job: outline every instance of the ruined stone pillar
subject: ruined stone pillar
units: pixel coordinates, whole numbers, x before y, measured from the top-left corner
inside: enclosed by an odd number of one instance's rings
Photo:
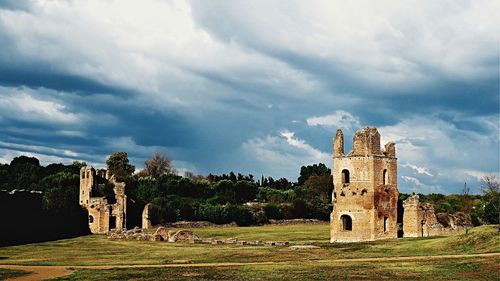
[[[148,229],[152,227],[152,224],[150,214],[150,209],[152,205],[151,203],[147,203],[143,210],[142,217],[142,228],[144,229]]]

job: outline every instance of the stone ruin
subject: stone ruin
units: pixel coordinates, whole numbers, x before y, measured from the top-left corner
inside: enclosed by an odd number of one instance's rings
[[[125,191],[125,183],[117,181],[115,176],[104,169],[97,170],[90,166],[81,167],[80,174],[80,187],[79,202],[81,206],[88,210],[89,216],[89,227],[92,233],[97,234],[103,234],[112,229],[116,229],[120,230],[126,228],[127,198]],[[111,203],[103,196],[96,191],[99,187],[106,184],[108,181],[113,185],[113,189],[115,196],[115,203]]]
[[[397,204],[399,192],[397,186],[397,160],[394,142],[387,143],[383,152],[380,146],[380,135],[376,128],[366,127],[354,133],[352,149],[349,153],[344,154],[344,139],[342,130],[338,129],[333,142],[333,167],[332,171],[334,187],[332,199],[333,209],[330,220],[330,242],[350,242],[369,241],[390,238],[397,238]]]
[[[200,243],[218,245],[225,244],[248,245],[259,245],[282,246],[287,246],[291,243],[284,241],[264,241],[256,240],[250,241],[233,238],[220,239],[208,238],[202,239],[197,235],[191,231],[187,230],[170,230],[164,227],[159,227],[153,234],[144,232],[144,230],[136,226],[135,228],[130,230],[120,229],[114,229],[108,232],[108,239],[119,240],[157,241],[171,242],[188,242],[194,244],[202,244]]]
[[[198,236],[191,231],[187,230],[183,230],[173,231],[167,229],[163,227],[159,227],[154,234],[144,232],[144,230],[138,227],[134,227],[136,228],[130,230],[120,229],[114,229],[108,232],[108,238],[111,239],[137,240],[142,241],[158,241],[175,242],[190,241],[201,240]]]
[[[91,233],[96,234],[105,234],[112,230],[125,230],[127,225],[127,205],[126,184],[117,180],[115,176],[105,169],[95,169],[91,166],[86,166],[81,168],[80,173],[80,183],[79,204],[87,210],[89,214],[88,220]],[[151,204],[147,204],[144,208],[142,214],[142,228],[147,229],[152,227],[151,220]],[[98,189],[109,183],[113,185],[114,202],[108,202],[108,199],[100,193]]]
[[[381,150],[380,141],[380,135],[377,129],[372,127],[366,127],[354,133],[352,149],[349,153],[344,154],[344,138],[342,130],[337,130],[333,143],[333,165],[332,172],[334,187],[332,197],[333,210],[330,219],[330,242],[351,242],[368,241],[391,238],[396,238],[398,230],[397,221],[397,203],[399,194],[397,184],[397,163],[395,143],[389,142]],[[463,231],[472,226],[469,216],[463,213],[457,213],[452,215],[443,213],[435,214],[432,204],[419,202],[418,194],[407,199],[404,203],[403,227],[404,237],[418,237],[442,235],[446,235]]]
[[[381,149],[378,129],[372,127],[366,127],[354,133],[352,149],[349,153],[344,154],[344,138],[342,130],[337,130],[333,143],[333,165],[332,172],[334,188],[332,194],[333,210],[330,217],[330,242],[349,242],[370,241],[397,237],[397,203],[399,194],[397,184],[397,163],[395,143],[389,142]],[[161,226],[155,234],[144,233],[141,228],[126,231],[127,198],[125,191],[125,183],[117,181],[115,177],[105,170],[97,170],[87,165],[80,170],[80,205],[89,211],[89,226],[92,233],[109,233],[110,239],[129,239],[155,241],[181,241],[188,240],[194,243],[226,244],[230,243],[260,245],[268,243],[272,245],[285,245],[289,242],[244,241],[233,239],[219,240],[209,239],[203,240],[188,231],[169,231]],[[462,213],[450,214],[435,214],[432,204],[419,202],[419,198],[415,195],[407,199],[404,203],[403,227],[404,237],[419,237],[451,234],[471,227],[470,217]],[[98,187],[107,182],[112,183],[116,203],[109,203],[104,196],[94,196],[94,192]],[[147,229],[151,228],[151,204],[146,204],[142,214],[142,228]],[[173,227],[195,227],[192,222],[178,222],[171,225]],[[197,224],[209,222],[195,222]]]
[[[448,235],[464,231],[472,226],[470,217],[460,211],[454,214],[441,213],[435,214],[434,206],[432,204],[428,203],[419,202],[419,195],[412,195],[403,202],[404,211],[403,222],[403,227],[404,237],[426,237],[433,236]]]

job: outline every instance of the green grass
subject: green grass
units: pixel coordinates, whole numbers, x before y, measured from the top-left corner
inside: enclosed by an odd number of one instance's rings
[[[351,264],[331,264],[307,262],[293,262],[288,264],[268,265],[252,265],[223,267],[155,268],[139,268],[125,269],[91,270],[85,269],[55,280],[195,280],[413,280],[494,280],[499,273],[498,265],[500,261],[498,258],[469,258],[462,260],[425,261],[385,262],[371,263],[367,262]]]
[[[0,248],[0,264],[43,265],[109,265],[132,264],[143,265],[176,263],[179,259],[194,263],[227,262],[302,261],[348,258],[383,257],[455,254],[500,252],[500,238],[496,226],[483,226],[472,229],[468,235],[458,235],[447,237],[393,239],[372,242],[341,244],[329,244],[328,225],[293,225],[285,226],[237,227],[205,228],[191,229],[202,237],[211,237],[222,238],[235,237],[240,239],[274,241],[289,241],[293,244],[313,244],[319,246],[319,249],[303,250],[293,250],[287,247],[263,246],[216,245],[118,240],[108,240],[105,236],[95,235],[56,241]]]
[[[6,269],[0,268],[0,280],[4,280],[10,278],[19,277],[25,275],[30,274],[30,273],[26,271],[18,270]]]
[[[349,258],[375,258],[455,254],[500,253],[500,237],[497,226],[483,226],[472,229],[467,235],[463,234],[446,237],[393,239],[362,243],[329,244],[328,225],[291,225],[284,226],[200,228],[192,229],[195,233],[204,238],[212,237],[222,239],[232,237],[245,240],[288,241],[295,245],[312,244],[321,247],[317,249],[293,250],[287,247],[223,245],[114,240],[108,240],[104,235],[95,235],[56,241],[0,248],[0,264],[37,265],[53,265],[74,266],[78,271],[56,280],[268,280],[418,280],[499,280],[500,269],[498,256],[479,257],[466,257],[458,259],[449,259],[389,261],[384,260],[361,262],[357,261],[341,262],[335,260]],[[78,266],[91,265],[158,265],[180,263],[181,260],[194,265],[193,267],[130,268],[98,269],[78,269]],[[232,262],[247,263],[243,265],[202,267],[197,263]],[[0,279],[27,273],[13,270],[0,270]],[[266,262],[266,264],[247,264],[250,262]]]

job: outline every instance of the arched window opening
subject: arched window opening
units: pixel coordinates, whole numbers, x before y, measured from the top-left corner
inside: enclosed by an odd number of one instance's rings
[[[388,176],[387,169],[384,169],[383,172],[383,185],[384,185],[388,184]]]
[[[384,223],[383,228],[384,226],[384,232],[388,231],[387,230],[387,223],[388,217],[384,217]]]
[[[342,170],[342,183],[345,184],[349,184],[350,182],[350,174],[348,170],[347,169],[343,169],[345,170]]]
[[[116,216],[111,216],[109,220],[109,230],[117,228],[116,227]]]
[[[364,189],[361,191],[361,195],[364,195],[368,192],[366,191],[368,190]]]
[[[93,223],[94,221],[94,219],[92,215],[89,215],[89,223]]]
[[[342,215],[341,217],[342,225],[342,229],[345,231],[352,231],[352,220],[350,216],[346,215]]]

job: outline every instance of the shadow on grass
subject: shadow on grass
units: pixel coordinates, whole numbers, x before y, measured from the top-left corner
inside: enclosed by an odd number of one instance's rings
[[[3,280],[18,277],[30,274],[32,273],[25,271],[21,270],[17,270],[0,268],[0,280]]]

